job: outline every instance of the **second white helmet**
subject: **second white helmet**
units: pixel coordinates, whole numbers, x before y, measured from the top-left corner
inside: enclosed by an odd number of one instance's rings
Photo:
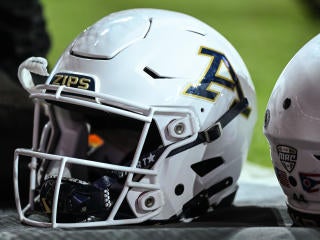
[[[302,47],[289,62],[281,74],[274,87],[267,106],[265,117],[264,133],[269,141],[272,161],[279,182],[287,198],[288,210],[295,224],[300,225],[320,225],[320,107],[319,109],[320,97],[320,35],[317,35]]]

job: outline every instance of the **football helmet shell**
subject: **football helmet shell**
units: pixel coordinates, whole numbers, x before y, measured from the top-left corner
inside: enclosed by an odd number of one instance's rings
[[[16,149],[14,175],[16,202],[21,221],[38,226],[73,227],[103,226],[167,220],[191,218],[222,204],[225,199],[232,199],[237,189],[237,182],[243,162],[246,158],[256,117],[256,104],[255,89],[246,66],[237,51],[224,37],[211,27],[191,16],[171,11],[151,9],[134,9],[114,13],[102,19],[87,29],[74,40],[61,56],[44,84],[33,84],[31,76],[36,73],[45,76],[43,68],[47,64],[44,59],[32,58],[26,60],[19,69],[19,79],[35,102],[35,123],[32,149]],[[30,160],[30,190],[28,203],[25,208],[21,202],[19,182],[19,165],[26,159]],[[75,166],[95,169],[94,174],[105,171],[98,179],[89,179],[86,174],[76,174]],[[36,221],[30,213],[38,207],[49,215],[49,221]],[[109,161],[103,161],[94,154],[105,146],[102,155]],[[48,120],[44,126],[40,117],[42,107]],[[71,214],[75,218],[66,220]],[[94,130],[100,131],[96,136]]]
[[[320,150],[319,145],[320,137],[320,113],[316,104],[320,101],[320,97],[318,89],[320,90],[320,35],[317,35],[307,43],[297,52],[284,69],[278,79],[270,96],[265,115],[265,120],[264,133],[268,140],[270,145],[271,156],[273,165],[280,184],[287,198],[288,210],[294,222],[300,225],[320,225],[320,218],[315,216],[320,214],[320,193],[319,189],[320,171]]]

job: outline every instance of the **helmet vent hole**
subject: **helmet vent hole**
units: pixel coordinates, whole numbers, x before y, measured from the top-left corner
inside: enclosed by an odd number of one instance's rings
[[[175,194],[178,196],[182,194],[183,194],[184,190],[184,185],[182,184],[178,184],[175,188]]]
[[[314,157],[318,160],[320,160],[320,155],[314,155]]]
[[[191,167],[194,172],[201,177],[202,177],[209,173],[220,166],[225,162],[223,158],[219,156],[217,157],[216,157],[208,159],[192,164]]]
[[[264,128],[267,128],[269,124],[270,120],[270,111],[268,108],[265,113],[264,124]]]
[[[289,181],[291,185],[295,187],[296,185],[297,187],[297,182],[294,177],[290,176],[289,177]]]
[[[174,77],[167,76],[163,76],[159,74],[154,70],[148,67],[146,67],[142,70],[152,78],[155,79],[171,79]]]
[[[283,103],[283,107],[285,110],[289,108],[291,105],[291,99],[290,98],[286,98]]]

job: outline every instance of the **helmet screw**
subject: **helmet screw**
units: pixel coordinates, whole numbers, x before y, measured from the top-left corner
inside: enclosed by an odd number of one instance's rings
[[[185,129],[185,125],[182,123],[178,123],[174,128],[175,133],[179,135],[183,134],[183,133]]]
[[[155,201],[154,197],[150,196],[147,198],[146,197],[144,204],[145,202],[145,206],[149,208],[153,206],[155,202]]]

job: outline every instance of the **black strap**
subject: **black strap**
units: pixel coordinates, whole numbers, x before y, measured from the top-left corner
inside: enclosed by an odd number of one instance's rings
[[[243,99],[235,104],[223,115],[215,122],[215,124],[206,130],[198,134],[202,135],[203,141],[210,142],[214,141],[215,140],[221,136],[223,128],[230,122],[238,115],[244,111],[248,106],[248,102],[247,98],[243,98]]]
[[[230,122],[238,115],[244,111],[248,106],[248,102],[247,98],[243,98],[243,99],[235,104],[217,120],[213,126],[204,131],[199,133],[197,139],[194,141],[171,151],[168,155],[168,157],[172,156],[190,148],[205,142],[211,142],[217,139],[222,135],[222,131],[225,126]]]

